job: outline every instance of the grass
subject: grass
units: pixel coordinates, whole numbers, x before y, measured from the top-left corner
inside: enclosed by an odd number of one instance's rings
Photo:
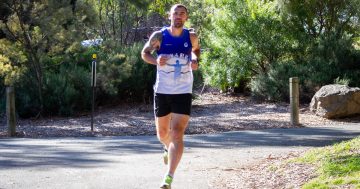
[[[317,167],[318,172],[317,173],[318,176],[307,183],[301,188],[306,189],[321,189],[344,188],[349,188],[360,189],[360,136],[349,141],[338,143],[334,145],[315,149],[308,152],[302,157],[298,158],[294,161],[302,163],[311,164]]]

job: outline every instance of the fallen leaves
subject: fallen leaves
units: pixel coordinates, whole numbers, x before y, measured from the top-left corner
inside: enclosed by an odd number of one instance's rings
[[[292,126],[289,123],[290,117],[289,108],[287,104],[281,103],[260,103],[253,101],[248,97],[242,96],[233,96],[225,94],[213,93],[209,92],[203,94],[193,101],[192,114],[186,134],[203,134],[224,132],[229,131],[262,129],[275,128],[288,128]],[[90,115],[77,117],[65,118],[59,118],[55,117],[38,120],[18,120],[17,132],[19,133],[18,137],[29,137],[33,138],[46,137],[66,137],[99,136],[156,135],[156,130],[154,124],[153,108],[151,104],[146,105],[142,104],[123,104],[111,109],[97,108],[94,120],[94,132],[91,132],[90,122],[91,123]],[[334,121],[315,116],[303,107],[300,116],[300,122],[303,126],[316,125],[333,124],[331,123],[341,124],[342,122],[338,120]],[[7,137],[7,129],[4,117],[2,126],[0,126],[0,137]],[[348,121],[344,119],[344,124]]]
[[[262,160],[256,164],[251,165],[247,167],[235,168],[229,168],[229,170],[237,170],[225,176],[220,177],[212,183],[216,188],[223,187],[221,188],[235,189],[239,188],[246,189],[252,189],[256,188],[267,189],[280,188],[278,189],[293,188],[301,188],[302,185],[311,179],[315,177],[315,167],[307,164],[295,163],[287,160],[299,156],[303,153],[290,153],[283,156],[277,156],[270,155]]]

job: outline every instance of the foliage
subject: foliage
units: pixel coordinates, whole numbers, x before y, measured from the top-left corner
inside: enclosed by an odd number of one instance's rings
[[[127,79],[130,75],[132,67],[131,63],[126,56],[126,55],[117,53],[113,55],[108,59],[104,61],[100,61],[99,66],[98,78],[98,82],[100,86],[107,94],[111,95],[115,95],[119,93],[119,90],[118,85],[123,82],[123,80]]]
[[[280,59],[287,57],[289,47],[289,43],[286,37],[286,31],[280,21],[280,17],[276,13],[275,2],[270,2],[266,3],[262,1],[228,1],[222,1],[222,7],[215,10],[214,14],[219,15],[212,20],[212,25],[209,31],[206,31],[206,39],[211,50],[206,53],[204,57],[204,66],[205,82],[225,90],[230,87],[237,87],[241,81],[260,73],[266,73],[270,65],[276,62]]]
[[[32,95],[31,101],[38,102],[39,107],[35,108],[39,110],[39,115],[44,111],[44,79],[46,72],[54,66],[53,63],[60,64],[66,61],[66,56],[70,56],[76,48],[87,30],[87,26],[91,25],[95,19],[90,5],[85,1],[58,1],[50,0],[48,1],[1,1],[0,7],[9,11],[1,15],[0,29],[6,39],[0,43],[7,41],[16,44],[16,48],[25,55],[26,61],[21,62],[19,68],[26,67],[26,78],[33,83],[27,83],[29,88],[36,88],[37,95]]]
[[[346,142],[342,142],[335,145],[309,151],[304,156],[297,159],[295,161],[308,164],[311,164],[317,167],[318,173],[317,177],[307,183],[303,187],[304,189],[311,188],[338,188],[347,187],[351,188],[360,187],[360,183],[358,179],[360,175],[360,157],[358,153],[360,144],[360,138],[358,137]]]
[[[360,74],[360,69],[349,69],[343,68],[344,64],[339,61],[333,61],[337,59],[328,60],[318,56],[302,62],[286,61],[273,64],[267,73],[258,75],[252,79],[250,86],[252,94],[255,98],[276,101],[289,101],[289,77],[299,77],[300,102],[304,103],[308,103],[316,92],[318,90],[324,85],[336,83],[341,84],[345,84],[351,86],[358,86],[360,85],[358,74]],[[348,62],[348,65],[355,64],[360,61],[360,57],[354,56],[353,54],[354,63]],[[312,52],[318,51],[317,49]]]
[[[358,5],[360,1],[358,0],[351,0],[347,1],[341,0],[326,0],[324,1],[308,0],[309,1],[295,0],[290,1],[286,0],[279,0],[281,6],[282,6],[281,10],[283,14],[283,19],[291,28],[297,30],[292,34],[296,34],[303,33],[307,35],[310,40],[318,38],[323,36],[327,36],[331,35],[335,33],[337,38],[341,38],[344,33],[353,34],[357,33],[359,28],[359,20],[356,18],[359,18],[360,8]]]
[[[38,96],[37,98],[38,93],[37,88],[32,87],[28,87],[32,85],[33,85],[34,81],[35,78],[31,77],[25,78],[27,77],[22,77],[19,82],[16,86],[16,90],[15,92],[16,98],[15,103],[16,101],[16,110],[18,115],[23,118],[27,118],[37,116],[37,115],[40,110],[40,104]]]
[[[2,83],[8,86],[13,85],[19,80],[19,78],[22,76],[26,69],[23,65],[23,63],[27,61],[27,59],[23,52],[19,48],[17,43],[14,44],[9,41],[5,39],[0,39],[0,76],[3,77],[4,83]]]
[[[91,0],[92,3],[96,11],[97,17],[99,20],[99,28],[92,31],[87,37],[88,39],[97,38],[101,38],[105,40],[110,40],[121,45],[129,45],[142,40],[148,36],[152,31],[151,27],[162,26],[166,20],[165,13],[165,7],[174,2],[170,0],[165,1],[135,0]],[[151,21],[151,25],[147,24]]]
[[[124,47],[115,43],[107,42],[97,49],[92,48],[88,49],[83,53],[82,57],[89,57],[93,53],[97,53],[98,57],[97,84],[98,88],[97,95],[97,101],[102,104],[118,102],[120,99],[128,101],[143,101],[148,103],[150,98],[152,95],[152,86],[155,81],[155,75],[156,67],[143,62],[140,55],[143,45],[142,43],[136,43],[131,46]]]
[[[122,91],[122,97],[133,101],[142,101],[146,103],[150,103],[153,93],[153,86],[155,82],[156,71],[156,67],[153,65],[147,64],[142,60],[140,55],[143,45],[142,43],[137,43],[132,46],[126,49],[125,49],[124,53],[128,55],[128,61],[131,62],[132,68],[130,73],[130,77],[123,82],[119,87],[119,90]]]
[[[188,7],[190,14],[186,27],[194,28],[199,36],[202,50],[200,71],[194,72],[195,86],[201,86],[203,82],[225,91],[244,86],[251,79],[250,87],[254,97],[277,101],[288,101],[288,78],[296,76],[300,78],[300,97],[304,103],[324,84],[339,83],[360,87],[360,47],[359,0],[333,0],[318,1],[284,0],[272,1],[250,0],[243,1],[229,0],[203,0],[175,1],[171,0],[159,1],[121,0],[33,1],[5,0],[0,2],[0,90],[4,90],[5,85],[15,85],[17,89],[17,102],[20,116],[37,116],[39,111],[45,115],[69,115],[78,111],[87,111],[89,107],[90,90],[91,54],[98,53],[98,85],[96,98],[98,103],[111,103],[123,100],[150,102],[155,75],[156,68],[141,61],[140,52],[144,41],[152,31],[168,22],[166,14],[172,4],[183,3]],[[104,38],[103,43],[99,46],[85,49],[79,44],[83,39]]]
[[[149,7],[150,11],[158,13],[161,15],[166,17],[170,8],[169,7],[177,2],[173,0],[154,0],[150,5]]]
[[[252,84],[254,95],[265,99],[286,100],[288,96],[286,90],[289,77],[297,76],[289,72],[285,74],[286,70],[279,64],[292,64],[299,68],[298,72],[309,76],[304,78],[302,91],[306,92],[302,98],[307,99],[322,85],[334,82],[336,78],[343,78],[349,81],[349,85],[358,87],[358,79],[353,72],[358,73],[359,60],[358,51],[354,49],[359,32],[359,8],[357,0],[347,1],[281,1],[261,1],[251,0],[239,2],[228,0],[210,2],[211,9],[207,11],[200,10],[204,18],[210,18],[206,15],[215,15],[202,31],[205,35],[205,46],[208,47],[203,57],[204,62],[203,67],[205,82],[222,90],[226,90],[230,88],[239,86],[241,82],[250,78],[256,78]],[[314,76],[305,71],[312,71]]]
[[[23,77],[26,72],[26,67],[23,66],[24,62],[28,61],[25,55],[19,47],[19,43],[12,43],[9,41],[5,39],[0,39],[0,90],[3,97],[0,101],[0,115],[5,114],[5,108],[6,104],[5,91],[7,86],[13,86],[19,83],[19,82],[22,76]]]
[[[44,73],[44,89],[43,91],[46,98],[44,98],[44,116],[58,116],[56,115],[66,116],[73,115],[78,112],[85,111],[90,109],[91,97],[90,78],[90,74],[88,70],[75,64],[61,64],[58,68]],[[39,101],[35,100],[37,93],[36,89],[27,87],[34,81],[27,79],[25,79],[18,85],[16,93],[17,96],[16,100],[17,104],[21,104],[21,106],[17,106],[17,110],[20,116],[26,118],[35,116],[39,109]]]
[[[46,112],[50,114],[61,115],[71,115],[73,110],[73,106],[75,103],[74,96],[79,95],[83,95],[78,93],[81,91],[76,90],[72,83],[70,81],[67,73],[64,68],[60,68],[59,73],[55,73],[49,72],[46,73],[44,78],[44,94],[48,97],[44,99],[44,108]]]
[[[184,1],[179,1],[186,6],[187,6],[189,12],[189,16],[188,20],[186,24],[186,27],[195,29],[196,32],[199,37],[200,42],[201,44],[206,46],[206,41],[202,38],[206,36],[204,36],[204,32],[212,27],[211,22],[214,15],[216,1],[212,0],[190,0]]]
[[[91,54],[96,53],[100,56],[98,63],[98,101],[115,100],[130,94],[130,96],[142,96],[144,87],[149,91],[147,95],[151,94],[153,79],[149,79],[146,86],[141,82],[147,79],[144,75],[154,78],[153,67],[143,63],[140,57],[140,44],[133,46],[126,44],[131,43],[137,38],[143,39],[140,33],[132,35],[134,30],[140,29],[140,24],[147,19],[148,13],[146,8],[161,2],[139,1],[81,1],[28,1],[24,2],[12,1],[1,1],[0,6],[1,13],[0,34],[0,45],[10,49],[7,54],[2,53],[2,76],[7,77],[16,75],[18,79],[17,88],[17,104],[22,104],[18,108],[19,114],[24,117],[35,116],[40,112],[44,115],[70,115],[78,111],[83,111],[89,109],[89,91],[91,63]],[[80,46],[80,41],[84,39],[92,39],[100,36],[106,39],[103,46],[84,49]],[[23,72],[13,72],[14,68]],[[124,82],[137,84],[130,86]],[[81,93],[85,98],[78,98]]]
[[[323,85],[336,82],[336,78],[340,78],[351,86],[360,86],[358,76],[360,69],[360,60],[359,51],[355,49],[356,40],[359,35],[359,9],[357,0],[349,1],[269,1],[262,1],[250,0],[239,3],[229,0],[220,1],[221,6],[215,9],[216,18],[212,20],[213,24],[205,31],[209,49],[204,55],[205,63],[204,72],[205,82],[224,90],[237,86],[246,78],[253,78],[250,86],[254,96],[263,99],[279,101],[288,101],[288,78],[296,76],[300,77],[301,85],[300,94],[303,102],[308,101],[315,92]]]
[[[300,82],[300,86],[303,86],[302,83],[308,76],[306,66],[303,67],[302,64],[296,64],[293,62],[283,62],[281,63],[276,63],[272,65],[267,73],[260,74],[251,80],[250,85],[251,90],[252,94],[255,98],[264,99],[271,101],[288,101],[289,91],[289,78],[294,77],[299,77]],[[303,97],[305,93],[303,88],[301,88],[301,93]]]
[[[283,11],[284,17],[284,22],[287,23],[289,30],[293,30],[293,36],[297,39],[298,43],[302,42],[304,50],[301,58],[307,62],[316,62],[313,71],[320,72],[321,77],[313,77],[311,81],[320,85],[333,83],[336,78],[346,78],[351,86],[360,86],[359,79],[350,73],[359,73],[360,69],[360,60],[359,51],[354,48],[360,25],[358,21],[360,15],[359,0],[354,0],[348,1],[337,0],[333,1],[291,1],[291,3],[285,3]]]

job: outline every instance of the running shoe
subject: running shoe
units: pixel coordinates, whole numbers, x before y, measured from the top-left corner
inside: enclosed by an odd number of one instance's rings
[[[173,180],[173,179],[170,175],[166,175],[166,177],[165,177],[163,182],[160,188],[163,189],[171,189],[171,184]]]
[[[167,165],[168,163],[168,151],[164,146],[163,158],[164,164]]]

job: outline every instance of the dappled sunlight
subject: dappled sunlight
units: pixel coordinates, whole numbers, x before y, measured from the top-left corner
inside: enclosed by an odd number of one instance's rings
[[[194,134],[215,133],[240,130],[249,130],[279,128],[291,128],[290,119],[289,105],[285,103],[262,103],[251,100],[251,98],[243,96],[233,96],[224,94],[212,93],[205,93],[194,100],[189,126],[186,131],[186,134]],[[90,115],[83,115],[78,117],[64,118],[51,118],[36,120],[19,120],[17,130],[21,136],[38,138],[39,137],[61,137],[98,136],[124,136],[128,135],[132,136],[139,135],[156,135],[152,104],[122,104],[114,108],[105,108],[99,107],[95,113],[94,122],[94,132],[92,132],[90,127],[91,119]],[[336,124],[359,123],[359,118],[352,118],[333,120],[326,119],[315,115],[305,106],[301,106],[299,118],[301,126],[312,126],[321,127]],[[0,127],[0,137],[6,137],[7,126]]]

